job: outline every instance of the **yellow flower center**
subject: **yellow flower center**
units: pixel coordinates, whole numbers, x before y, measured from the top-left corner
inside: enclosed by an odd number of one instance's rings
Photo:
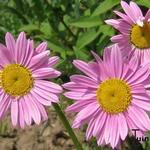
[[[97,90],[97,98],[98,102],[103,110],[108,113],[113,114],[115,114],[123,112],[127,109],[131,102],[131,98],[132,98],[130,87],[127,84],[127,83],[119,79],[115,79],[109,79],[105,81],[100,84],[98,89]]]
[[[133,25],[132,29],[131,30],[130,39],[132,44],[134,44],[137,48],[142,49],[150,48],[150,23],[146,23],[148,22],[144,23],[143,27],[141,27],[138,25],[137,24]]]
[[[33,86],[33,80],[31,72],[25,67],[18,64],[11,64],[7,66],[2,70],[1,75],[1,83],[0,83],[2,87],[6,93],[12,96],[22,96],[26,94],[30,91]]]

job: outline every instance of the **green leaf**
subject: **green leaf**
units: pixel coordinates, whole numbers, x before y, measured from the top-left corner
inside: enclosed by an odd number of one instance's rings
[[[67,58],[66,57],[66,51],[67,49],[62,46],[59,45],[49,40],[48,43],[48,47],[55,52],[61,53],[60,54],[63,59]]]
[[[97,44],[96,43],[97,47],[97,51],[101,56],[103,53],[103,49],[104,51],[105,47],[109,46],[110,40],[110,38],[108,36],[104,35],[102,35],[99,40]]]
[[[77,59],[79,59],[87,61],[89,58],[89,52],[85,49],[83,49],[81,50],[75,47],[74,48],[74,52]]]
[[[110,26],[108,25],[101,25],[100,28],[101,33],[102,33],[106,36],[110,36],[110,37],[114,35],[115,33],[114,29]]]
[[[102,2],[101,2],[99,6],[96,8],[92,14],[92,16],[96,16],[104,13],[107,12],[107,11],[112,9],[112,8],[120,3],[120,0],[106,0]]]
[[[52,34],[52,29],[49,23],[45,22],[44,22],[41,24],[40,31],[46,35],[46,36],[50,37]]]
[[[44,3],[40,0],[32,0],[33,4],[34,4],[33,7],[34,14],[38,17],[38,19],[40,22],[44,20],[45,18],[45,13],[43,13],[44,11],[44,6],[46,6],[42,4]]]
[[[30,32],[30,33],[34,31],[40,31],[40,30],[37,25],[31,24],[26,25],[22,26],[19,30],[20,31]]]
[[[4,9],[5,10],[15,15],[19,18],[21,19],[24,24],[28,24],[29,22],[25,16],[23,15],[25,14],[23,14],[16,9],[12,7],[8,6],[5,6]]]
[[[150,1],[148,0],[137,0],[136,2],[140,5],[144,6],[148,8],[150,8]]]
[[[96,26],[100,26],[98,25],[102,24],[102,21],[101,21],[99,16],[93,16],[95,17],[87,16],[83,16],[79,18],[74,20],[70,21],[69,25],[71,25],[77,27],[84,28],[88,28]]]
[[[93,29],[91,30],[90,30],[84,33],[80,36],[79,37],[77,41],[76,47],[79,49],[83,48],[85,46],[91,42],[99,35],[100,31],[101,30],[97,31]]]

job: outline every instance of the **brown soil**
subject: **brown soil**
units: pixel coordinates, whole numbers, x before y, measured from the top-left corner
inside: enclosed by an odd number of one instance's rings
[[[60,120],[55,112],[52,108],[50,108],[49,113],[49,120],[45,122],[38,126],[36,125],[31,126],[24,129],[13,129],[12,127],[8,126],[9,123],[10,125],[10,119],[9,115],[3,120],[2,124],[3,126],[3,123],[6,123],[8,127],[6,131],[0,131],[0,150],[75,150],[73,143]],[[77,131],[76,133],[81,141],[83,141],[83,139],[81,139],[85,136],[81,132]]]

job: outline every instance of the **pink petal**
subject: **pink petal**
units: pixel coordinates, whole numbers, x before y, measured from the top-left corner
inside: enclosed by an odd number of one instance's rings
[[[149,18],[150,20],[150,9],[149,9],[146,14],[145,16],[145,20],[148,21]]]
[[[22,62],[23,65],[27,67],[28,67],[29,64],[32,57],[33,57],[34,50],[33,43],[34,45],[33,40],[29,40],[28,38],[27,42],[26,53],[24,54],[24,58]]]
[[[30,114],[35,122],[36,124],[40,124],[41,118],[40,112],[39,112],[38,108],[33,99],[34,97],[32,95],[28,94],[29,95],[26,95],[25,101],[29,109]]]
[[[91,51],[92,54],[95,58],[98,63],[102,63],[102,59],[93,51]]]
[[[18,104],[18,101],[16,100],[12,100],[11,105],[11,118],[13,126],[17,126],[18,122],[19,115],[18,106],[19,108]]]
[[[92,118],[97,114],[95,113],[100,111],[100,109],[96,102],[94,102],[88,105],[88,106],[83,109],[78,113],[74,122],[82,122],[80,121],[84,120],[88,118],[91,118],[92,116]]]
[[[119,23],[120,23],[118,20],[114,19],[107,19],[109,20],[105,20],[105,23],[112,26],[116,29],[120,28],[119,27]]]
[[[96,60],[98,64],[99,68],[99,76],[97,76],[97,81],[99,84],[100,80],[102,81],[107,79],[108,78],[109,78],[110,73],[107,68],[108,68],[107,64],[103,62],[99,56],[94,52],[92,50],[92,53]]]
[[[52,93],[46,91],[38,87],[34,87],[34,92],[35,92],[41,97],[47,100],[48,101],[55,102],[53,103],[58,103],[59,101],[58,96]]]
[[[57,94],[58,93],[62,93],[63,90],[62,87],[57,84],[53,82],[41,80],[36,80],[35,82],[35,86],[40,87],[42,89],[48,91],[46,92],[55,93]]]
[[[99,112],[101,110],[98,104],[96,103],[98,102],[93,102],[79,112],[77,115],[77,119],[79,120],[83,120],[89,117],[94,117],[94,114],[98,111]]]
[[[135,71],[138,69],[140,64],[139,63],[139,59],[135,56],[133,56],[129,61],[129,65],[132,70]]]
[[[18,120],[19,122],[20,127],[23,128],[25,127],[24,112],[24,110],[22,109],[24,109],[21,102],[21,98],[18,102],[19,107],[18,105],[19,115],[18,119],[20,120]]]
[[[110,67],[110,64],[106,63],[102,63],[100,64],[99,64],[101,75],[100,73],[100,77],[101,81],[104,81],[114,76],[114,71],[112,67]]]
[[[144,101],[141,100],[135,99],[134,99],[133,98],[132,103],[133,105],[142,109],[147,110],[145,111],[150,111],[150,102],[142,100]]]
[[[121,113],[117,115],[119,116],[117,117],[118,121],[118,129],[122,140],[126,140],[125,139],[127,136],[128,132],[128,128],[126,119],[124,115],[124,114]]]
[[[138,70],[136,73],[134,73],[132,77],[128,79],[126,79],[128,83],[129,84],[136,85],[134,84],[139,84],[146,80],[148,78],[149,74],[149,73],[146,67],[142,67],[139,69]]]
[[[44,52],[47,48],[47,42],[42,42],[42,43],[38,45],[38,47],[34,50],[39,53]]]
[[[80,85],[76,83],[72,82],[67,82],[69,83],[65,83],[63,86],[65,89],[70,90],[76,92],[74,91],[79,92],[85,92],[89,89],[93,91],[93,88],[87,87],[83,85]]]
[[[95,74],[100,75],[100,68],[98,63],[93,61],[92,61],[88,63],[89,67]],[[100,81],[100,76],[97,76],[97,80]]]
[[[4,95],[3,93],[0,97],[0,119],[2,119],[7,112],[10,106],[11,102],[10,97],[4,93]]]
[[[76,119],[73,121],[72,128],[79,128],[84,125],[84,124],[89,122],[91,119],[87,118],[86,119],[79,121]]]
[[[98,83],[94,80],[86,76],[82,75],[72,75],[70,78],[71,81],[77,83],[75,84],[83,85],[83,86],[92,88],[96,89],[99,85],[99,83]]]
[[[18,37],[16,41],[15,52],[15,57],[16,63],[22,64],[23,60],[24,62],[24,57],[26,56],[27,48],[27,41],[26,36],[24,32],[21,32]]]
[[[131,135],[134,135],[134,131],[131,129],[138,129],[138,128],[132,120],[133,119],[129,119],[131,118],[127,115],[126,116],[127,122],[131,133],[133,134]],[[138,131],[137,134],[137,136],[140,137],[142,136],[138,136],[140,134],[138,133],[142,131]]]
[[[94,119],[91,119],[89,123],[88,122],[88,126],[86,132],[86,140],[89,140],[92,136],[93,131],[95,124],[94,123]]]
[[[49,51],[46,51],[42,52],[32,57],[30,63],[28,67],[32,69],[32,70],[36,70],[34,69],[41,67],[43,63],[47,62],[48,61],[48,57],[50,53]]]
[[[90,69],[88,64],[83,61],[79,60],[74,60],[73,63],[75,66],[77,68],[83,72],[88,76],[95,80],[97,80],[97,75]]]
[[[119,141],[119,136],[118,127],[118,123],[117,116],[112,116],[114,120],[113,123],[114,128],[112,131],[111,129],[112,135],[113,136],[109,135],[113,138],[110,140],[110,143],[113,149],[116,147]]]
[[[135,11],[133,11],[135,14],[136,19],[140,18],[138,17],[143,17],[142,11],[141,10],[136,3],[131,1],[130,3],[130,7],[133,8],[131,9]]]
[[[102,130],[103,126],[107,119],[107,114],[104,112],[102,110],[97,118],[97,121],[95,122],[95,126],[93,130],[93,134],[94,136],[98,136],[102,133],[99,132]]]
[[[116,14],[124,20],[127,21],[131,26],[133,23],[131,19],[129,19],[131,18],[126,15],[118,11],[114,11]]]
[[[29,109],[25,101],[25,98],[22,98],[21,102],[22,104],[22,106],[24,110],[24,118],[25,122],[27,125],[31,125],[32,121],[31,115],[29,110],[30,108]]]
[[[122,56],[119,48],[118,45],[115,44],[112,48],[111,55],[111,63],[113,67],[113,69],[115,76],[116,77],[120,78],[122,74],[123,65]]]
[[[124,36],[128,36],[127,40],[128,38],[129,40],[130,28],[131,30],[131,25],[126,22],[122,19],[108,19],[110,20],[106,20],[105,22],[110,25],[114,27],[115,29],[120,31],[123,35]]]
[[[130,91],[134,94],[144,93],[145,95],[146,91],[146,90],[142,84],[141,85],[139,84],[135,85],[134,85],[130,88],[132,88],[132,91]]]
[[[86,106],[93,102],[96,100],[87,100],[85,101],[77,101],[73,104],[67,107],[67,109],[65,111],[68,113],[74,112],[78,112],[85,108],[86,107],[88,107]]]
[[[136,23],[136,16],[135,18],[134,10],[132,10],[130,6],[124,1],[121,1],[121,5],[123,9],[125,12],[134,23]]]
[[[59,57],[58,56],[54,56],[50,58],[49,59],[48,65],[51,67],[52,67],[56,64],[58,63]]]
[[[128,109],[128,114],[131,120],[136,124],[138,128],[144,131],[149,130],[150,128],[150,120],[148,116],[145,111],[144,111],[141,109],[134,106],[130,106]]]
[[[15,57],[14,56],[15,44],[15,40],[11,33],[7,32],[5,37],[6,45],[8,49],[11,54],[11,56]]]
[[[124,62],[123,67],[123,72],[121,78],[121,79],[126,80],[128,80],[130,78],[132,78],[130,77],[134,74],[133,70],[130,69],[128,64],[125,64]]]
[[[33,74],[33,78],[40,79],[55,78],[59,76],[60,76],[61,73],[58,71],[52,68],[42,68],[38,69],[32,72]]]
[[[109,142],[110,136],[110,128],[111,130],[110,125],[111,118],[112,116],[111,115],[107,115],[107,118],[105,124],[105,128],[104,135],[106,144],[110,143]]]
[[[105,63],[110,63],[111,52],[111,48],[110,47],[106,47],[104,50],[103,59]]]
[[[113,36],[111,39],[111,41],[116,43],[121,42],[119,41],[123,39],[123,35],[121,34],[120,34]]]
[[[150,60],[149,61],[150,55],[150,49],[146,49],[148,50],[144,50],[144,54],[143,58],[144,56],[142,65],[143,66],[147,65],[147,64]],[[149,68],[149,64],[148,63],[148,68]]]
[[[97,144],[100,146],[105,146],[106,144],[104,138],[104,132],[105,128],[101,131],[101,135],[100,133],[99,137],[97,137]]]
[[[48,116],[46,111],[43,105],[42,105],[36,101],[36,103],[40,112],[43,122],[44,121],[48,119]]]
[[[71,99],[80,100],[85,100],[92,99],[96,99],[96,94],[94,93],[88,93],[90,92],[83,93],[79,92],[81,93],[77,92],[68,92],[64,93],[65,96]]]
[[[34,95],[36,100],[40,103],[46,106],[51,106],[52,102],[49,100],[50,98],[48,100],[46,99],[45,98],[42,94],[44,93],[39,93],[39,91],[37,90],[35,90],[35,87],[31,92],[32,95]]]
[[[150,96],[146,93],[140,93],[136,94],[133,94],[132,97],[136,99],[138,99],[142,101],[144,100],[145,101],[149,102],[150,98]]]
[[[2,44],[0,44],[0,55],[2,59],[0,61],[0,66],[2,66],[2,67],[9,64],[13,61],[13,58],[9,50]]]
[[[118,20],[119,22],[117,30],[119,30],[123,35],[124,36],[128,36],[128,38],[127,38],[129,41],[129,36],[131,28],[131,25],[126,22],[123,20]]]

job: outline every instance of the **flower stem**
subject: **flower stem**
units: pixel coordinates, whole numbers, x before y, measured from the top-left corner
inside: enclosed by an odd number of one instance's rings
[[[61,109],[58,104],[54,103],[53,102],[53,106],[59,117],[63,123],[72,140],[74,144],[75,145],[77,150],[83,150],[81,145],[77,138],[70,125],[67,119]]]

